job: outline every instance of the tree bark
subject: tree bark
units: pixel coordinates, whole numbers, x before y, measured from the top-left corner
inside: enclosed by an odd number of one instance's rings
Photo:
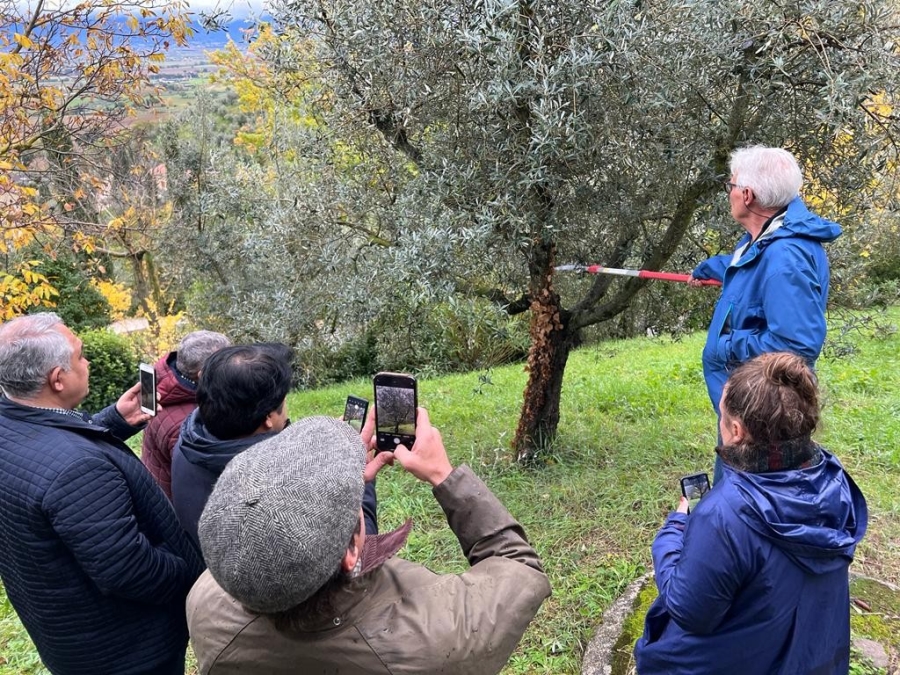
[[[562,308],[560,297],[553,287],[555,244],[546,241],[537,247],[531,263],[531,316],[530,331],[531,341],[527,363],[529,375],[523,397],[523,405],[513,443],[516,460],[520,462],[534,461],[555,439],[560,416],[560,406],[562,383],[565,367],[570,351],[577,343],[578,332],[570,329],[568,320],[571,314]]]
[[[559,296],[548,288],[547,293],[533,302],[531,328],[532,341],[528,357],[529,377],[524,394],[523,405],[513,444],[517,461],[527,463],[535,460],[555,440],[560,417],[560,405],[563,379],[568,356],[578,341],[578,332],[570,329],[564,321],[566,313],[559,305]]]

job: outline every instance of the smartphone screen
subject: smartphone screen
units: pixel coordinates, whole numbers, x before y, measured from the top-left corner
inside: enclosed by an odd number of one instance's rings
[[[343,416],[343,420],[357,431],[361,431],[363,425],[365,420],[369,402],[365,399],[351,395],[347,397]]]
[[[155,371],[152,365],[141,363],[139,367],[141,406],[141,410],[146,413],[152,415],[156,415],[156,406],[157,400]]]
[[[417,397],[416,381],[412,376],[394,373],[378,373],[374,379],[376,427],[376,449],[392,451],[395,447],[401,444],[410,449],[415,441]]]
[[[681,487],[682,493],[689,502],[689,512],[693,510],[702,497],[710,490],[710,485],[707,473],[698,473],[681,478]]]

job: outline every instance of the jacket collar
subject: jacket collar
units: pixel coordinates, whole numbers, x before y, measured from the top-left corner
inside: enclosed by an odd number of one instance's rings
[[[362,556],[361,574],[365,574],[379,567],[402,548],[405,544],[411,530],[413,521],[409,518],[402,526],[388,533],[366,536]]]
[[[224,440],[217,438],[206,428],[201,419],[199,408],[193,410],[183,423],[178,444],[185,459],[191,464],[220,473],[233,457],[254,445],[280,433],[273,431],[232,439]]]
[[[345,588],[337,592],[331,603],[334,612],[330,615],[318,617],[304,621],[302,632],[311,633],[336,629],[346,625],[355,623],[366,610],[364,601],[379,581],[384,563],[398,552],[405,544],[413,524],[412,520],[407,520],[402,526],[388,533],[366,536],[362,557],[361,575],[348,583]]]
[[[87,414],[75,411],[71,411],[76,414],[66,414],[45,408],[29,406],[17,403],[4,396],[0,396],[0,415],[15,420],[42,426],[46,426],[83,431],[105,433],[107,429],[92,424]]]

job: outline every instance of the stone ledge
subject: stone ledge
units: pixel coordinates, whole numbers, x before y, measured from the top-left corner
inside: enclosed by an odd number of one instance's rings
[[[633,612],[636,599],[646,585],[653,577],[652,573],[647,573],[630,584],[625,591],[603,614],[601,624],[589,643],[584,655],[582,665],[582,675],[611,675],[614,655],[614,648],[621,634],[624,622]]]
[[[603,614],[600,625],[586,648],[583,659],[581,675],[613,675],[613,664],[616,656],[615,648],[621,636],[625,621],[633,614],[638,597],[653,577],[652,572],[646,574],[632,582],[623,593]],[[874,665],[879,671],[888,675],[900,675],[900,640],[895,644],[893,639],[879,641],[862,638],[855,638],[854,647]],[[860,574],[850,572],[851,596],[854,582],[863,581],[878,585],[887,591],[900,603],[900,588],[893,584]],[[896,605],[892,602],[886,615],[896,621]],[[879,607],[874,609],[876,614],[887,608]],[[620,672],[614,675],[625,675]]]

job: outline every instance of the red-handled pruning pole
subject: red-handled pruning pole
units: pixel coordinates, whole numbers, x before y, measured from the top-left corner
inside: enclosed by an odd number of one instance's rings
[[[683,274],[642,270],[634,270],[604,267],[600,265],[592,265],[568,264],[555,267],[555,271],[572,271],[593,274],[603,274],[634,277],[687,283],[691,277],[687,274]],[[720,286],[722,282],[712,279],[706,279],[704,280],[699,280],[702,285],[713,286]]]

